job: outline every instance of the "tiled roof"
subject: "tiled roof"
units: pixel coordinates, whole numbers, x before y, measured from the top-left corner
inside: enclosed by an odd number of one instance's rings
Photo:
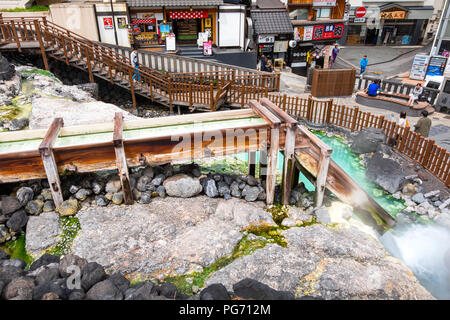
[[[164,6],[171,7],[190,7],[211,6],[217,6],[223,4],[223,0],[126,0],[130,7],[160,7]]]
[[[262,34],[274,34],[293,33],[293,27],[291,23],[290,19],[286,10],[251,10],[251,17],[253,21],[255,34],[259,35]]]

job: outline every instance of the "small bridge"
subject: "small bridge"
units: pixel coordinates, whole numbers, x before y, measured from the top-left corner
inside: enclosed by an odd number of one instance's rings
[[[214,63],[205,68],[200,67],[191,61],[187,62],[168,54],[151,59],[141,53],[142,63],[138,69],[132,67],[129,57],[120,53],[126,53],[124,49],[112,48],[90,40],[48,21],[44,17],[40,19],[28,19],[24,18],[12,19],[0,19],[0,51],[12,50],[39,49],[42,55],[44,66],[48,70],[48,56],[89,73],[89,80],[94,83],[94,76],[107,80],[130,91],[134,107],[136,107],[136,94],[150,99],[168,107],[173,113],[173,106],[185,106],[192,110],[214,111],[226,104],[232,107],[243,107],[251,99],[267,96],[269,92],[279,92],[280,80],[280,74],[261,72],[254,70],[240,68]],[[164,69],[156,69],[145,66],[154,62]],[[190,69],[197,69],[190,72],[178,72],[184,66]],[[132,81],[135,74],[139,76],[137,81]]]

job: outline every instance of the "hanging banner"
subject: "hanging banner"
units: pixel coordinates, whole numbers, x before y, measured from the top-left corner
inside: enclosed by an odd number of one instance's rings
[[[309,41],[313,39],[313,31],[314,27],[312,26],[308,26],[304,27],[303,41]]]
[[[339,38],[343,36],[344,26],[343,24],[338,24],[334,25],[326,25],[314,26],[312,40],[331,39],[335,38]]]

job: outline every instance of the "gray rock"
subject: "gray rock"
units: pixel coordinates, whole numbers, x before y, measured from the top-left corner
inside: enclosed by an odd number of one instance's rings
[[[58,297],[65,298],[66,296],[65,292],[64,291],[58,283],[57,280],[52,280],[54,281],[49,281],[42,283],[38,285],[33,288],[32,296],[33,300],[43,300],[46,294],[51,293],[55,293]]]
[[[258,187],[254,187],[246,186],[245,187],[242,191],[242,196],[244,196],[246,201],[253,202],[251,201],[256,201],[260,192],[260,190]]]
[[[27,277],[20,277],[13,280],[4,288],[3,293],[3,298],[7,300],[15,299],[22,300],[32,300],[33,294],[33,290],[35,286],[34,279]]]
[[[8,284],[13,280],[20,277],[25,275],[25,270],[24,272],[23,268],[18,267],[9,265],[6,266],[0,265],[0,282],[3,282],[4,286]]]
[[[117,205],[120,205],[123,201],[124,199],[123,192],[116,192],[118,193],[114,193],[112,198],[112,202]]]
[[[319,208],[317,209],[316,209],[314,213],[315,213],[317,222],[325,224],[327,224],[331,223],[331,218],[329,212],[327,208]]]
[[[9,122],[9,127],[7,128],[11,131],[16,131],[21,130],[28,126],[29,124],[29,120],[26,118],[21,118],[17,119],[18,118],[14,119]]]
[[[38,215],[43,211],[44,203],[43,201],[39,200],[33,200],[28,202],[25,208],[26,212],[31,215]]]
[[[156,286],[152,283],[153,282],[148,281],[137,289],[131,288],[126,291],[125,296],[125,300],[152,300],[157,294]]]
[[[88,291],[92,286],[106,278],[106,274],[102,266],[95,262],[88,262],[84,267],[81,274],[81,286],[82,286],[84,290]]]
[[[256,186],[258,181],[257,180],[256,178],[250,175],[247,175],[246,177],[246,181],[249,186]]]
[[[33,189],[32,189],[28,187],[22,187],[16,191],[16,196],[19,202],[22,206],[24,206],[30,201],[33,199],[34,195]]]
[[[287,227],[292,227],[296,225],[295,219],[294,221],[292,218],[286,218],[282,221],[281,225]]]
[[[7,216],[10,215],[21,208],[22,206],[19,201],[16,198],[7,196],[2,198],[1,203],[2,214]]]
[[[27,264],[22,260],[18,258],[12,258],[14,259],[5,260],[1,261],[2,266],[11,266],[16,267],[21,269],[25,269],[25,268]]]
[[[387,158],[383,158],[382,154],[376,152],[373,157],[368,160],[367,164],[366,177],[370,180],[382,187],[385,190],[390,193],[394,193],[400,189],[403,180],[405,175],[402,168],[400,164],[394,160]]]
[[[92,184],[92,190],[94,193],[94,194],[98,195],[103,191],[104,187],[104,185],[96,181],[95,180]]]
[[[10,258],[10,255],[6,253],[6,252],[1,249],[0,250],[0,261],[2,260],[6,260]]]
[[[80,186],[72,185],[71,185],[69,189],[69,192],[72,194],[76,194],[81,188]]]
[[[143,192],[141,195],[141,197],[139,202],[142,204],[146,204],[150,203],[151,199],[151,194],[148,192]]]
[[[76,266],[81,270],[79,271],[83,271],[84,267],[88,264],[87,260],[76,255],[72,254],[67,254],[69,255],[66,255],[60,260],[59,265],[59,269],[61,276],[65,277],[69,277],[74,271],[71,271],[67,269],[70,267]]]
[[[53,281],[59,278],[60,276],[59,270],[57,267],[49,268],[44,267],[44,269],[37,275],[35,280],[37,285],[44,284],[42,283]]]
[[[135,187],[132,191],[133,195],[133,199],[137,201],[139,201],[142,195],[142,192],[138,190]]]
[[[58,256],[46,253],[45,254],[41,256],[31,264],[30,269],[30,271],[34,271],[40,268],[40,267],[52,264],[59,264],[60,260],[60,259]]]
[[[59,240],[59,235],[61,234],[60,221],[59,215],[55,212],[45,212],[38,216],[30,216],[26,228],[26,248],[27,252],[36,257],[41,256],[42,252],[55,245]]]
[[[112,282],[122,293],[125,293],[127,289],[128,289],[130,285],[130,281],[123,276],[123,275],[118,272],[114,272],[113,274],[108,277],[108,280]]]
[[[202,187],[200,183],[199,179],[191,177],[185,174],[177,174],[165,180],[163,184],[165,188],[168,195],[174,197],[180,197],[185,198],[192,197],[198,194],[202,191]]]
[[[87,292],[86,297],[87,300],[123,300],[123,293],[116,287],[112,281],[108,280],[104,280],[95,284],[91,289]]]
[[[8,231],[7,227],[4,225],[0,225],[0,244],[10,240],[11,238],[11,236],[9,232]]]
[[[233,285],[233,290],[236,296],[246,299],[257,300],[294,300],[294,295],[295,294],[283,291],[278,291],[271,288],[263,283],[252,279],[246,278]]]
[[[383,130],[381,129],[368,127],[363,129],[355,136],[351,145],[352,151],[357,154],[361,154],[375,152],[379,149],[380,144],[384,143],[386,138]]]
[[[28,221],[28,217],[25,211],[23,210],[19,210],[14,213],[11,217],[6,224],[10,230],[14,232],[18,232],[26,225]]]
[[[68,298],[68,300],[84,300],[86,296],[86,294],[80,290],[76,290],[76,291],[71,292]]]
[[[231,191],[229,185],[224,181],[219,181],[217,184],[217,189],[220,196],[222,197],[226,194],[231,194]]]
[[[43,212],[51,212],[55,210],[56,208],[54,203],[53,200],[48,200],[44,202],[44,205],[42,209]]]
[[[449,198],[443,202],[439,207],[440,210],[442,210],[446,208],[446,207],[450,205],[450,198]]]
[[[207,179],[203,188],[205,193],[208,197],[214,198],[218,196],[219,194],[218,190],[216,186],[216,183],[214,179]]]
[[[156,191],[161,198],[165,198],[166,196],[166,192],[165,187],[160,185],[160,187],[159,185],[156,189]]]
[[[426,198],[430,198],[436,196],[440,194],[440,190],[435,190],[424,194],[425,199]]]
[[[424,197],[423,193],[418,193],[414,195],[411,199],[413,201],[418,204],[420,204],[426,201],[425,197]]]
[[[43,188],[41,192],[41,196],[43,196],[44,200],[53,200],[51,190],[48,188]]]
[[[148,191],[147,190],[148,186],[151,182],[151,178],[149,176],[145,175],[144,175],[140,177],[137,182],[136,189],[142,192]]]
[[[72,198],[64,201],[63,201],[61,205],[57,206],[56,211],[62,216],[71,216],[77,213],[79,209],[80,206],[77,200]]]
[[[237,198],[241,198],[241,189],[239,187],[239,183],[235,181],[230,185],[231,194],[232,196]]]
[[[82,201],[86,200],[88,196],[92,194],[92,191],[91,191],[87,189],[80,189],[76,192],[75,197],[75,198],[81,201]]]
[[[95,198],[96,204],[99,206],[107,206],[109,202],[109,201],[105,196],[101,195],[97,195]]]
[[[154,176],[154,171],[152,167],[150,166],[148,167],[147,167],[143,170],[142,175],[145,176],[149,177],[151,180]]]
[[[166,177],[164,174],[159,174],[153,178],[151,182],[151,186],[152,184],[155,188],[160,185],[161,185]]]
[[[108,193],[115,193],[120,191],[121,189],[121,185],[119,177],[114,177],[110,180],[109,180],[105,187],[105,191]]]
[[[200,300],[231,300],[231,298],[226,288],[221,284],[215,283],[217,284],[212,284],[207,287],[201,291],[200,296]]]

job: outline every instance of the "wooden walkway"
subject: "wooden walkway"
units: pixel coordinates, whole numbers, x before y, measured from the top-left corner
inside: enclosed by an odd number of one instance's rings
[[[0,50],[16,50],[21,51],[28,48],[40,48],[45,67],[48,71],[48,56],[89,73],[90,82],[95,82],[94,76],[107,80],[130,91],[134,106],[136,106],[136,94],[150,99],[168,107],[172,113],[174,105],[190,107],[191,112],[195,109],[209,111],[215,111],[224,104],[234,107],[244,107],[249,100],[263,96],[267,96],[269,92],[279,91],[280,81],[280,73],[264,73],[260,72],[241,74],[235,70],[227,68],[221,70],[179,73],[171,73],[164,70],[157,70],[142,65],[137,69],[131,66],[130,59],[111,48],[89,40],[64,28],[43,19],[0,19]],[[133,82],[133,76],[138,80]]]

